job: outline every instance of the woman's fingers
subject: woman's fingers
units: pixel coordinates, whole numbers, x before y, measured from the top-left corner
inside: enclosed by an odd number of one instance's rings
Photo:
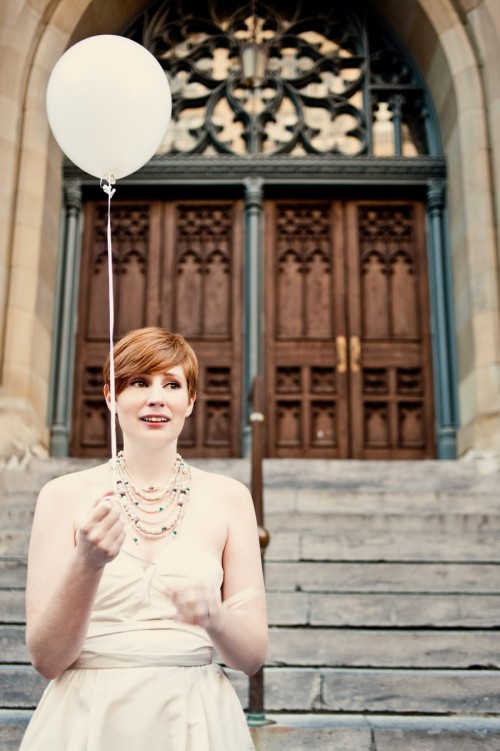
[[[98,498],[85,519],[80,528],[84,533],[89,532],[98,525],[101,524],[103,528],[111,526],[115,518],[119,516],[119,512],[115,505],[111,496],[105,495],[104,497]]]
[[[92,565],[102,566],[114,559],[118,553],[125,538],[124,522],[121,514],[113,499],[112,494],[107,494],[97,500],[83,523],[78,530],[77,544]]]
[[[220,601],[216,596],[213,587],[202,585],[188,586],[179,589],[171,590],[170,595],[177,612],[176,618],[181,621],[195,625],[200,625],[204,626],[213,625],[215,620],[219,614],[221,606]]]

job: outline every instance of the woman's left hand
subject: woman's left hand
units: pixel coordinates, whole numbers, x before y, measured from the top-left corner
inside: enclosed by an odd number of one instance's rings
[[[169,591],[173,603],[177,611],[175,618],[182,622],[205,627],[216,626],[221,616],[222,605],[213,587],[204,583],[193,583],[181,588]]]

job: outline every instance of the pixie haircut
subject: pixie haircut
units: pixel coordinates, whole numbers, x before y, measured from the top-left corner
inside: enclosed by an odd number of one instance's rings
[[[124,389],[129,379],[135,375],[162,372],[166,372],[179,365],[183,368],[186,379],[189,399],[194,398],[196,394],[198,375],[198,362],[194,351],[182,336],[159,327],[147,327],[128,332],[114,347],[115,387],[117,396]],[[110,361],[109,354],[103,368],[104,381],[109,387],[110,373]]]

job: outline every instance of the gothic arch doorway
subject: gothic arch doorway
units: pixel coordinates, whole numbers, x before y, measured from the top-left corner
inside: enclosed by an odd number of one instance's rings
[[[266,236],[262,241],[265,287],[265,372],[268,457],[390,458],[395,459],[433,457],[435,453],[431,362],[423,205],[414,201],[307,200],[265,200]],[[196,408],[179,442],[185,455],[204,457],[236,457],[241,455],[243,347],[243,204],[240,200],[128,201],[117,201],[113,211],[117,337],[136,327],[157,324],[183,333],[193,345],[200,359],[200,386]],[[89,200],[85,207],[85,236],[82,259],[72,454],[85,456],[108,455],[110,418],[102,398],[101,365],[107,353],[106,262],[106,202]]]
[[[447,274],[444,184],[446,174],[431,102],[411,61],[364,7],[339,3],[325,10],[322,3],[303,5],[257,3],[254,18],[250,7],[200,1],[186,11],[182,3],[156,2],[125,33],[148,47],[158,57],[173,85],[173,123],[157,157],[126,184],[114,200],[118,237],[131,217],[147,213],[147,233],[131,243],[130,230],[118,242],[118,299],[126,301],[117,316],[121,329],[157,323],[179,330],[194,342],[203,363],[198,414],[183,438],[185,453],[200,456],[239,456],[244,452],[249,390],[253,376],[260,372],[266,379],[269,456],[416,458],[454,455],[455,418],[449,287]],[[82,193],[85,216],[71,450],[76,455],[107,453],[106,413],[96,407],[95,368],[105,342],[97,328],[99,247],[99,207],[85,177],[68,165],[66,178],[76,180]],[[253,41],[266,45],[268,60],[264,79],[245,84],[240,66],[241,44]],[[180,234],[183,211],[195,219],[188,245]],[[213,240],[210,233],[226,216],[227,232]],[[171,197],[173,186],[183,190],[183,202]],[[215,185],[224,198],[213,203]],[[312,198],[311,190],[321,191],[321,199]]]
[[[268,404],[268,455],[371,459],[410,459],[434,457],[434,420],[423,204],[410,201],[302,201],[276,201],[267,206],[267,243],[266,364]]]

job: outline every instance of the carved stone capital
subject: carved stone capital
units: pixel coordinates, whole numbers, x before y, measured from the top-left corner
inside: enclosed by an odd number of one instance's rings
[[[433,179],[428,181],[427,188],[427,207],[431,216],[435,216],[440,215],[443,211],[445,203],[445,184],[443,180]]]
[[[263,203],[263,194],[264,180],[260,177],[246,177],[243,181],[245,192],[245,204],[247,209],[253,208],[262,209]]]
[[[66,180],[64,186],[64,196],[67,215],[77,215],[80,213],[82,205],[82,191],[81,182],[75,178],[70,180]]]

